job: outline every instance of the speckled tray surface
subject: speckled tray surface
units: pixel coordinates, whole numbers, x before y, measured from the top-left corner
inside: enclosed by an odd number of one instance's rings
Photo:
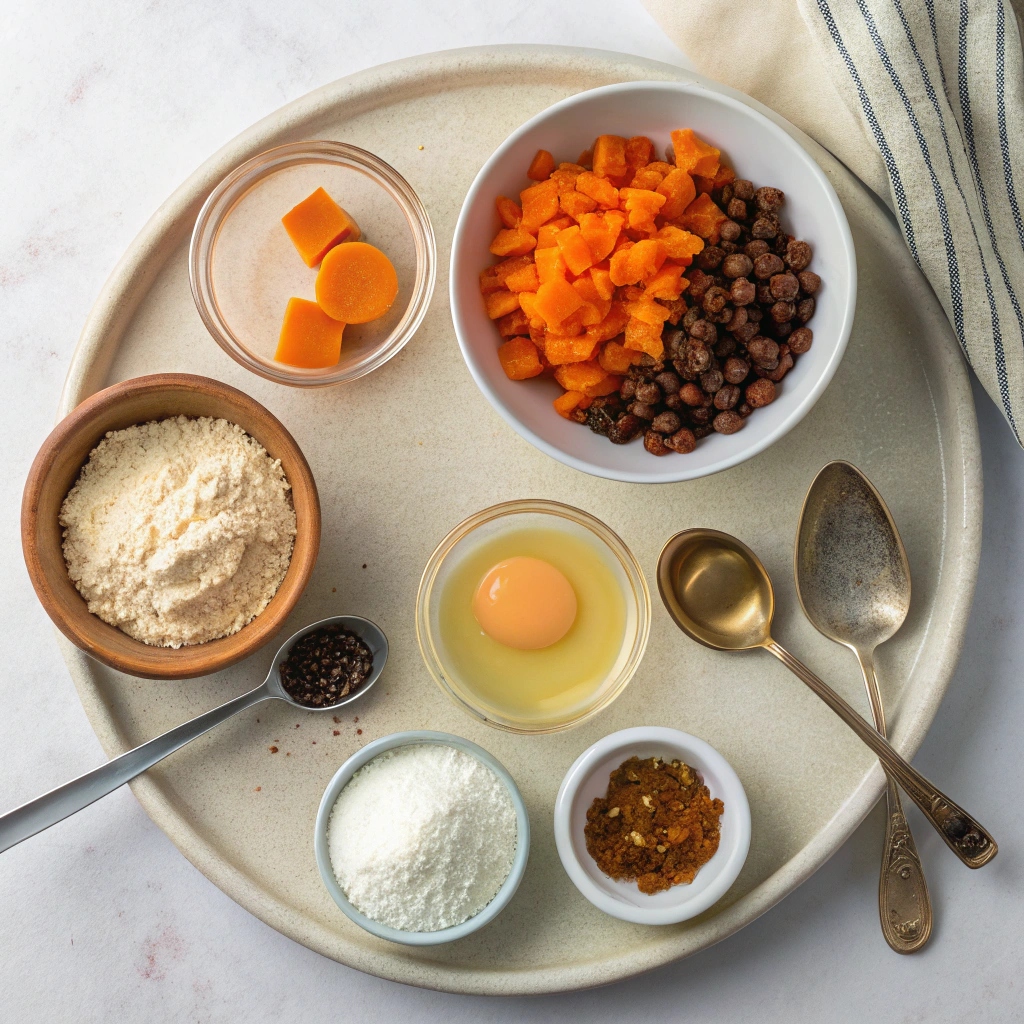
[[[915,590],[910,616],[898,636],[879,651],[879,671],[896,747],[909,756],[922,741],[955,667],[975,581],[980,546],[981,476],[976,422],[967,375],[942,312],[885,213],[837,161],[792,128],[833,182],[848,215],[859,257],[860,303],[849,350],[833,382],[808,418],[775,446],[739,467],[705,480],[666,486],[628,485],[585,476],[543,455],[512,432],[481,396],[460,358],[448,312],[446,272],[451,235],[464,194],[480,165],[509,132],[540,109],[576,91],[625,80],[686,80],[698,77],[669,65],[607,52],[541,47],[504,47],[446,52],[385,65],[326,86],[261,121],[210,159],[155,214],[110,278],[90,315],[67,378],[61,413],[111,382],[150,372],[188,370],[226,381],[265,403],[292,431],[313,467],[324,507],[323,541],[317,571],[284,632],[335,612],[364,614],[383,625],[391,642],[391,662],[376,689],[337,723],[280,706],[253,708],[177,753],[132,784],[144,808],[190,860],[220,888],[273,927],[333,959],[385,978],[464,993],[533,993],[603,984],[693,953],[743,927],[801,883],[843,843],[882,792],[882,770],[840,721],[771,658],[714,653],[685,639],[656,601],[649,650],[633,682],[614,705],[576,730],[525,738],[488,729],[450,703],[426,674],[414,636],[414,599],[421,570],[435,544],[466,515],[500,500],[537,496],[575,504],[604,519],[632,547],[652,584],[658,552],[670,533],[699,524],[734,532],[761,553],[778,587],[777,637],[867,713],[855,659],[817,634],[799,613],[792,581],[792,545],[803,493],[823,463],[841,457],[861,466],[886,496],[908,548]],[[269,145],[310,138],[338,139],[374,151],[398,169],[420,193],[437,233],[440,273],[431,311],[414,341],[381,370],[344,387],[308,392],[270,384],[238,367],[209,338],[194,308],[186,272],[190,230],[202,201],[227,171]],[[392,731],[426,727],[460,734],[491,750],[515,776],[529,807],[534,845],[518,896],[494,924],[465,942],[419,950],[387,944],[361,931],[341,914],[319,880],[313,853],[313,822],[323,789],[341,762],[363,743]],[[701,917],[678,926],[645,929],[605,917],[582,898],[559,865],[552,833],[552,804],[563,774],[582,749],[604,734],[639,723],[675,726],[710,741],[733,764],[746,788],[753,815],[753,841],[744,872],[724,899]],[[232,669],[191,682],[146,682],[108,670],[61,642],[88,717],[111,757],[262,680],[275,644]]]

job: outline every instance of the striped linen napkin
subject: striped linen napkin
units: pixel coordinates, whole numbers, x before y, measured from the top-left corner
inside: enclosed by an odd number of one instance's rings
[[[754,5],[745,0],[643,0],[649,11],[703,73],[749,93],[791,120],[845,163],[893,209],[909,249],[942,304],[966,358],[1024,446],[1024,70],[1019,22],[1006,0],[760,0]]]

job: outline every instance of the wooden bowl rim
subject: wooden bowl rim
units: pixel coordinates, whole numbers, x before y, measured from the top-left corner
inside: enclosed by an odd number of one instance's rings
[[[23,554],[32,585],[43,607],[57,628],[76,646],[95,659],[119,671],[142,678],[167,679],[194,678],[226,668],[258,650],[276,634],[302,595],[317,560],[321,531],[321,511],[315,479],[302,450],[282,422],[254,398],[227,384],[204,376],[182,373],[160,373],[123,380],[88,397],[57,424],[42,444],[30,468],[23,493],[21,519]],[[279,449],[272,457],[280,459],[290,486],[297,517],[295,543],[286,576],[266,609],[236,633],[201,644],[172,648],[149,646],[117,630],[138,655],[113,650],[103,642],[103,631],[117,629],[88,611],[80,621],[65,616],[56,597],[57,589],[39,555],[39,497],[63,445],[76,436],[92,418],[120,405],[126,398],[164,391],[205,394],[222,400],[267,422]],[[67,580],[77,596],[85,604],[71,580]],[[168,412],[167,417],[187,414]]]

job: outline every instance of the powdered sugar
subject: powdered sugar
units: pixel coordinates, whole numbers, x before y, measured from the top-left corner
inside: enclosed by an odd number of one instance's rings
[[[357,909],[375,921],[406,931],[435,931],[458,924],[474,916],[492,900],[510,872],[517,844],[516,812],[507,789],[495,773],[471,755],[449,746],[417,743],[382,753],[356,772],[337,799],[328,822],[328,844],[332,867],[344,894]]]

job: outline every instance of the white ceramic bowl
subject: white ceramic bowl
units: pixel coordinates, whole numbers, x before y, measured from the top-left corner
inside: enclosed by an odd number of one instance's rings
[[[461,737],[436,731],[417,730],[391,734],[369,743],[346,760],[327,786],[318,809],[314,833],[314,851],[322,881],[341,910],[355,923],[377,937],[407,945],[422,946],[437,945],[461,939],[475,932],[497,917],[514,895],[524,875],[529,855],[530,839],[529,819],[523,799],[513,778],[501,763],[483,748]],[[515,809],[517,825],[517,847],[509,874],[492,900],[474,916],[455,926],[431,932],[404,931],[378,922],[361,913],[346,897],[333,871],[329,852],[328,827],[331,813],[341,791],[359,769],[384,752],[404,745],[434,744],[456,748],[474,757],[491,770],[506,787]]]
[[[743,462],[778,440],[802,419],[827,387],[844,353],[853,321],[856,293],[856,257],[847,220],[833,188],[814,160],[786,131],[744,103],[704,83],[631,82],[594,89],[559,102],[525,123],[497,149],[476,177],[464,201],[453,239],[450,276],[450,302],[456,334],[469,370],[489,401],[517,432],[541,450],[569,466],[601,477],[632,482],[670,482],[706,476]],[[498,334],[487,315],[479,292],[478,273],[494,261],[488,247],[499,226],[493,202],[498,195],[516,196],[529,183],[524,172],[538,148],[550,150],[558,161],[573,161],[599,134],[648,135],[663,156],[672,128],[689,127],[717,147],[739,176],[780,188],[788,195],[781,219],[786,230],[814,246],[813,268],[823,279],[813,320],[814,344],[782,382],[776,401],[752,414],[744,428],[732,435],[711,434],[689,455],[652,456],[638,440],[622,447],[556,414],[550,403],[561,391],[551,380],[509,381],[497,359]]]
[[[557,850],[565,871],[582,894],[596,907],[614,917],[634,923],[649,925],[673,924],[693,918],[715,904],[735,882],[748,854],[751,831],[750,809],[740,779],[722,755],[704,741],[677,730],[661,727],[636,727],[610,734],[588,748],[572,765],[561,784],[555,803],[554,828]],[[603,873],[586,849],[584,832],[586,813],[595,798],[605,796],[610,773],[631,756],[677,759],[700,771],[712,797],[724,801],[720,847],[714,856],[698,871],[694,881],[650,896],[640,892],[635,882],[615,881]]]

